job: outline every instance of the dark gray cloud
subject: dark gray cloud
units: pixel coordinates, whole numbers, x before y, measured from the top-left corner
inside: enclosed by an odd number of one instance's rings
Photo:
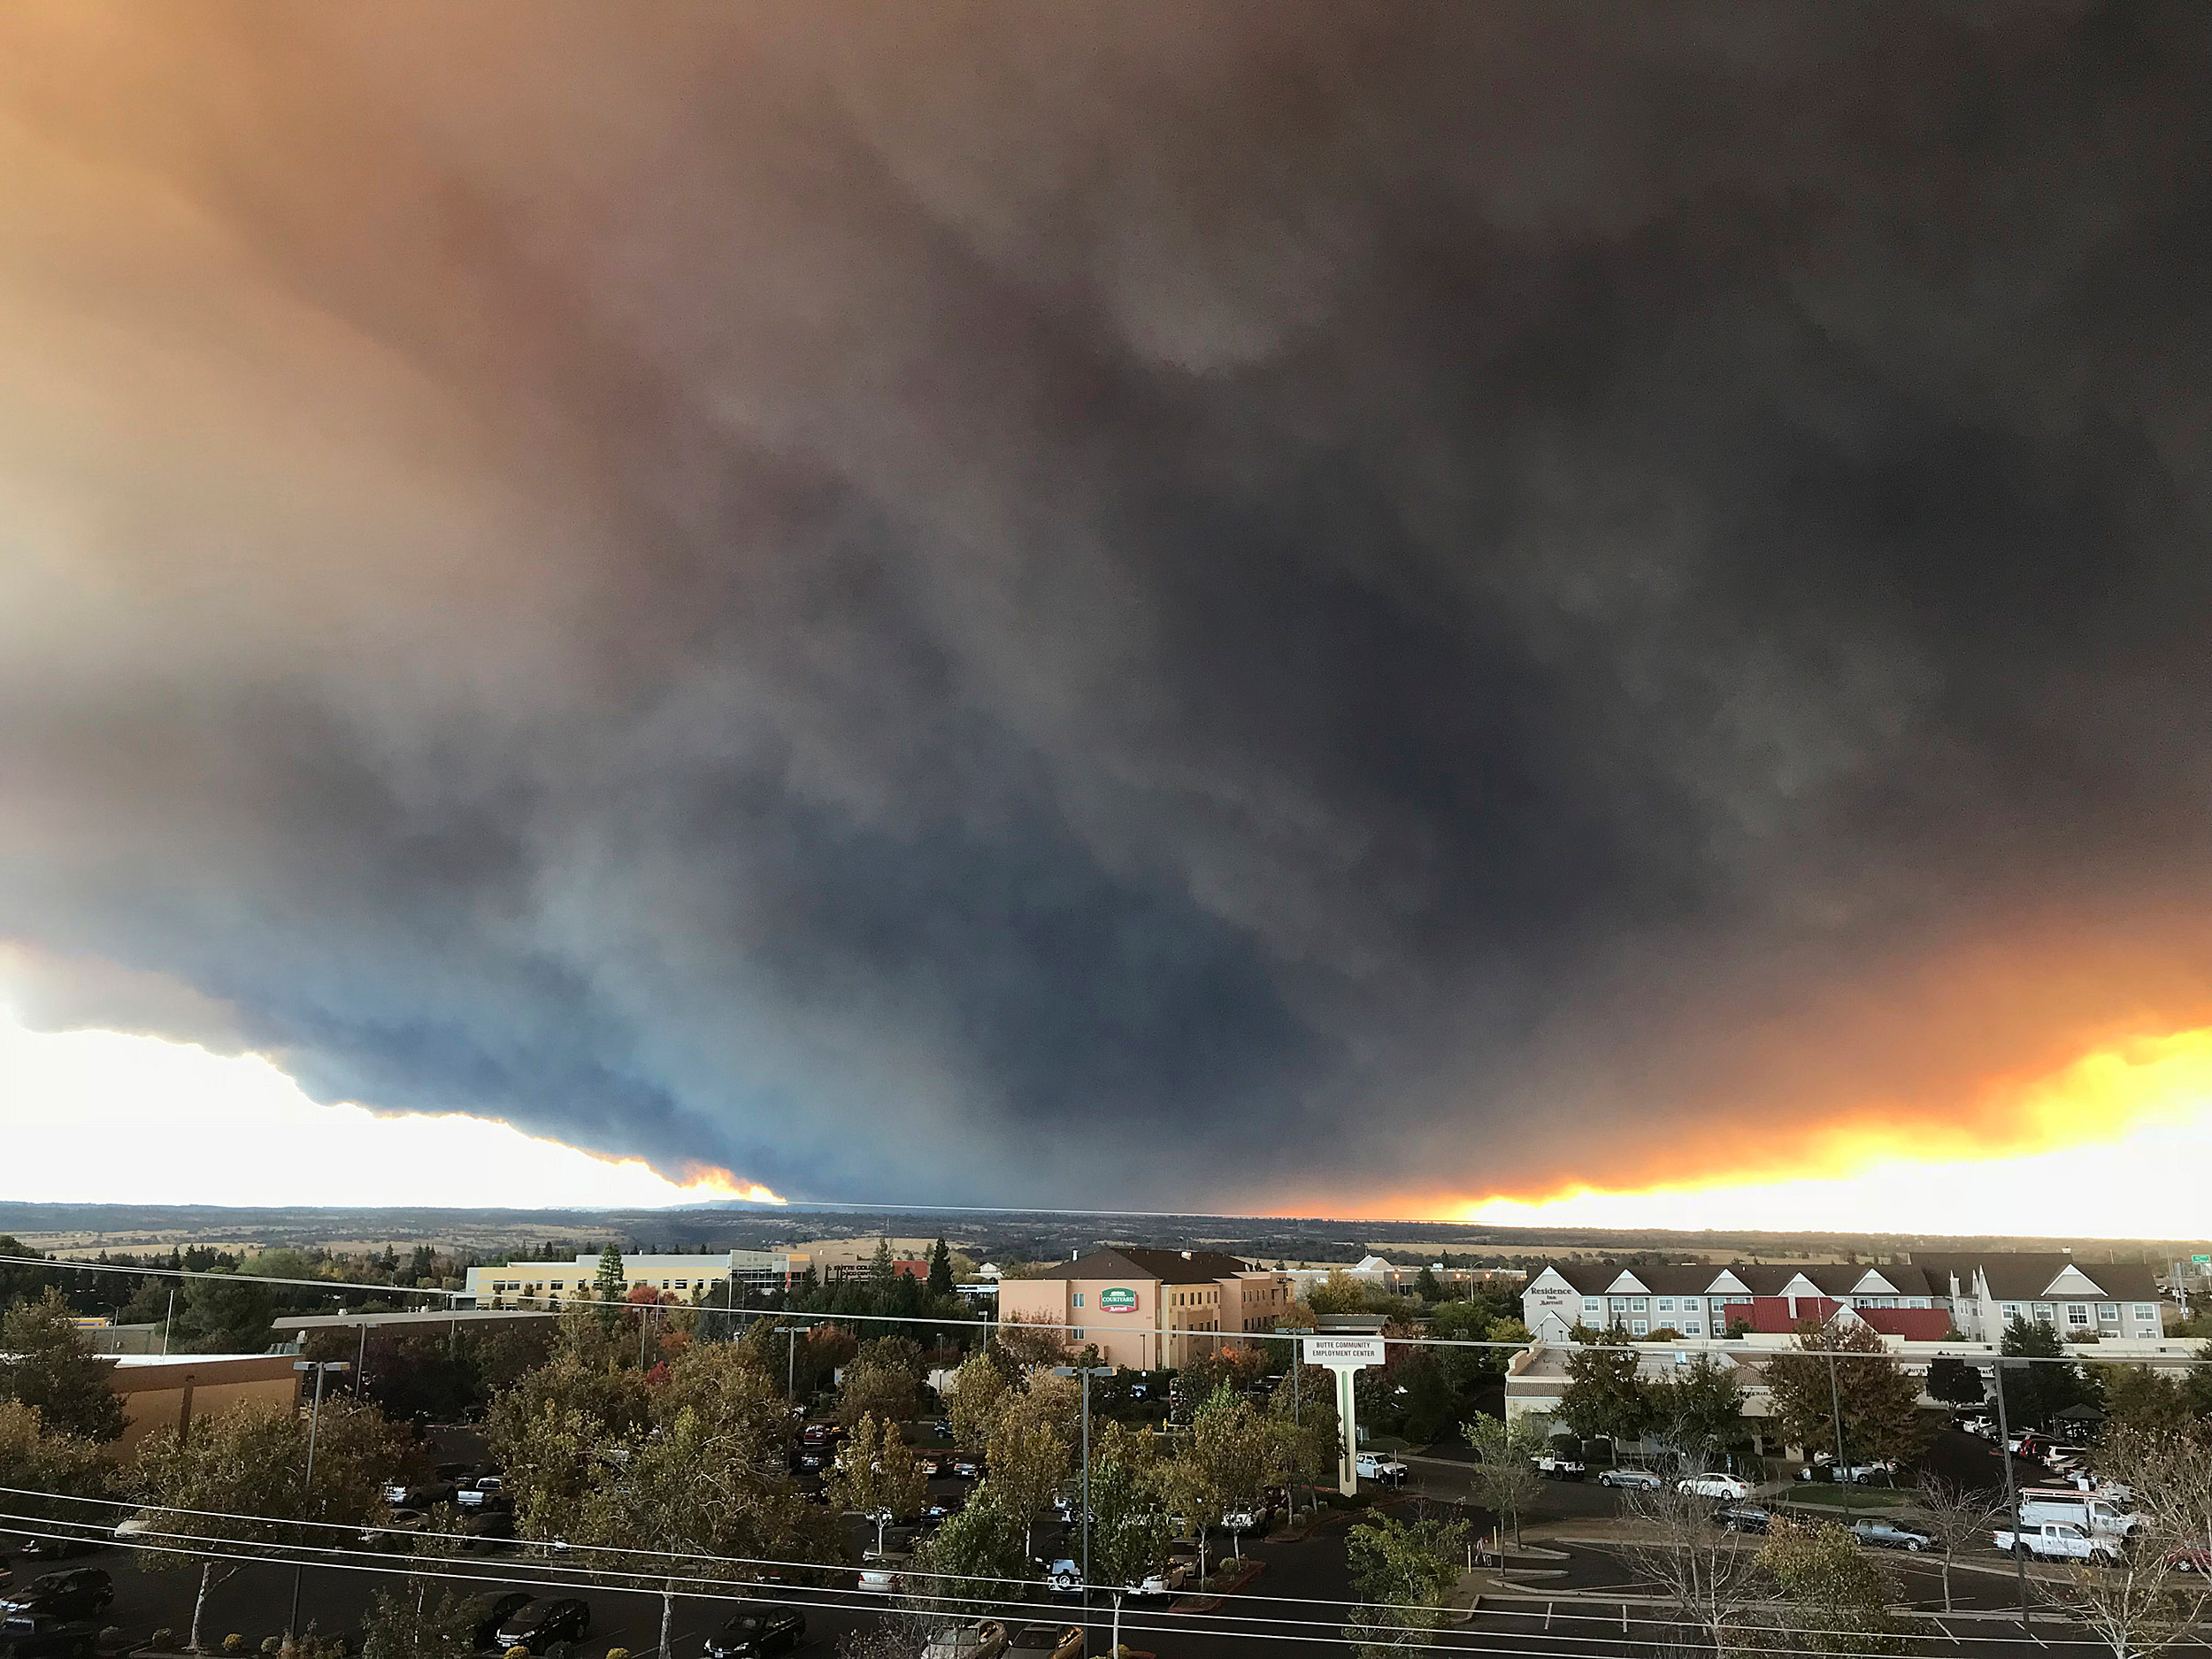
[[[2212,24],[2197,6],[1367,9],[1279,4],[1099,9],[352,8],[342,13],[54,11],[5,24],[0,323],[21,373],[0,427],[0,530],[19,568],[0,632],[0,929],[80,989],[68,1011],[274,1048],[312,1090],[388,1107],[486,1110],[599,1148],[721,1164],[797,1195],[1068,1202],[1343,1203],[1735,1168],[1841,1124],[1993,1123],[1986,1086],[2115,1036],[2212,1022],[2201,918],[2208,761]]]

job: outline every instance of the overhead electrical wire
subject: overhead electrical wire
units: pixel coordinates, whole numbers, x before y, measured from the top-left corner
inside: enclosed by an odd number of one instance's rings
[[[275,1527],[306,1527],[354,1533],[383,1532],[394,1537],[429,1539],[470,1545],[484,1541],[473,1535],[292,1517],[184,1509],[0,1486],[0,1494],[165,1515],[237,1522]],[[518,1548],[555,1548],[580,1561],[611,1555],[672,1563],[700,1562],[824,1572],[864,1572],[867,1567],[778,1557],[752,1557],[614,1545],[569,1545],[563,1541],[515,1540]],[[243,1548],[335,1557],[366,1556],[380,1562],[388,1558],[382,1551],[310,1544],[264,1543],[191,1532],[149,1532],[132,1535],[216,1542]],[[1346,1601],[1333,1597],[1280,1595],[1239,1591],[1225,1599],[1241,1601],[1399,1611],[1432,1610],[1416,1604]],[[659,1583],[680,1576],[685,1583],[727,1585],[728,1578],[657,1570],[597,1567],[602,1575],[651,1581],[641,1586],[657,1593]],[[73,1528],[105,1541],[126,1543],[98,1522],[0,1513],[0,1521]],[[928,1572],[917,1577],[987,1586],[1034,1588],[1038,1580],[983,1574]],[[1177,1616],[1232,1622],[1306,1626],[1338,1623],[1320,1618],[1280,1619],[1256,1615],[1199,1614]],[[864,1598],[851,1606],[881,1608],[881,1596],[874,1592],[777,1584],[770,1586],[780,1594],[858,1594]],[[555,1563],[513,1560],[484,1563],[487,1568],[515,1568],[534,1572],[556,1571]],[[245,1559],[290,1562],[295,1556],[263,1553]],[[1567,1615],[1571,1617],[1599,1617],[1611,1628],[1620,1620],[1604,1615]],[[1673,1628],[1679,1620],[1631,1620]],[[1850,1632],[1804,1631],[1803,1635],[1845,1635]],[[1998,1637],[1967,1637],[1964,1640],[2002,1640]],[[926,1599],[950,1601],[957,1598],[938,1596]]]

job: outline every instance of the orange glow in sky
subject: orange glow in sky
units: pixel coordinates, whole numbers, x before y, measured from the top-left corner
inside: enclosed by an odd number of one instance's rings
[[[2122,1043],[2091,1053],[2053,1076],[1994,1087],[1969,1119],[1930,1119],[1925,1130],[1841,1123],[1814,1136],[1811,1151],[1793,1171],[1717,1171],[1709,1180],[1609,1189],[1578,1185],[1547,1193],[1409,1198],[1392,1207],[1400,1213],[1498,1225],[1890,1232],[2154,1238],[2197,1238],[2212,1226],[2202,1179],[2212,1165],[2212,1027]],[[1978,1150],[1969,1124],[1976,1120],[2004,1128],[2001,1147]]]

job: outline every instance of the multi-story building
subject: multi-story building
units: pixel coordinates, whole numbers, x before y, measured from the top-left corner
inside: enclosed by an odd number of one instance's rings
[[[1786,1333],[1801,1318],[1826,1319],[1842,1310],[1887,1336],[1916,1341],[1939,1340],[1953,1333],[1968,1341],[1994,1343],[2014,1317],[2047,1323],[2071,1338],[2156,1339],[2162,1330],[2152,1270],[2139,1263],[2087,1263],[2063,1255],[1915,1253],[1907,1263],[1630,1266],[1602,1263],[1554,1263],[1531,1279],[1523,1294],[1524,1319],[1535,1337],[1555,1343],[1578,1325],[1640,1337],[1667,1331],[1694,1341],[1725,1338],[1732,1329]]]
[[[764,1292],[783,1289],[807,1271],[810,1264],[803,1256],[733,1249],[723,1254],[627,1255],[623,1262],[626,1293],[646,1288],[694,1301],[733,1279],[746,1288]],[[467,1270],[465,1289],[481,1306],[553,1307],[592,1294],[601,1258],[597,1254],[578,1253],[572,1261],[518,1262]]]
[[[1947,1308],[1960,1333],[1970,1340],[1994,1343],[2015,1317],[2053,1326],[2063,1339],[2155,1339],[2162,1334],[2160,1293],[2154,1269],[2147,1263],[2084,1262],[2067,1253],[1960,1254],[1913,1252],[1912,1262],[1926,1276],[1939,1304]]]
[[[1288,1273],[1251,1268],[1241,1259],[1217,1253],[1123,1247],[1108,1248],[998,1284],[1001,1323],[1028,1322],[1064,1327],[1068,1340],[1094,1344],[1110,1364],[1144,1370],[1179,1367],[1199,1354],[1272,1327],[1295,1298]]]

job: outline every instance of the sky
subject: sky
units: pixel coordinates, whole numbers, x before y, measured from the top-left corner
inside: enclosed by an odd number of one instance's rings
[[[2212,1094],[2166,1064],[2212,1032],[2208,900],[2212,503],[2212,19],[2199,5],[1686,6],[1668,13],[1303,4],[604,9],[373,3],[343,9],[25,4],[0,18],[0,1001],[12,1013],[2,1124],[205,1125],[257,1100],[296,1130],[168,1183],[283,1202],[329,1134],[395,1202],[428,1202],[485,1134],[612,1202],[754,1187],[786,1198],[1379,1214],[1691,1215],[1819,1202],[1887,1226],[1972,1190],[2041,1192],[2202,1149]],[[2187,1233],[2187,1196],[2146,1178],[2128,1231]],[[0,1197],[83,1179],[12,1157]]]

